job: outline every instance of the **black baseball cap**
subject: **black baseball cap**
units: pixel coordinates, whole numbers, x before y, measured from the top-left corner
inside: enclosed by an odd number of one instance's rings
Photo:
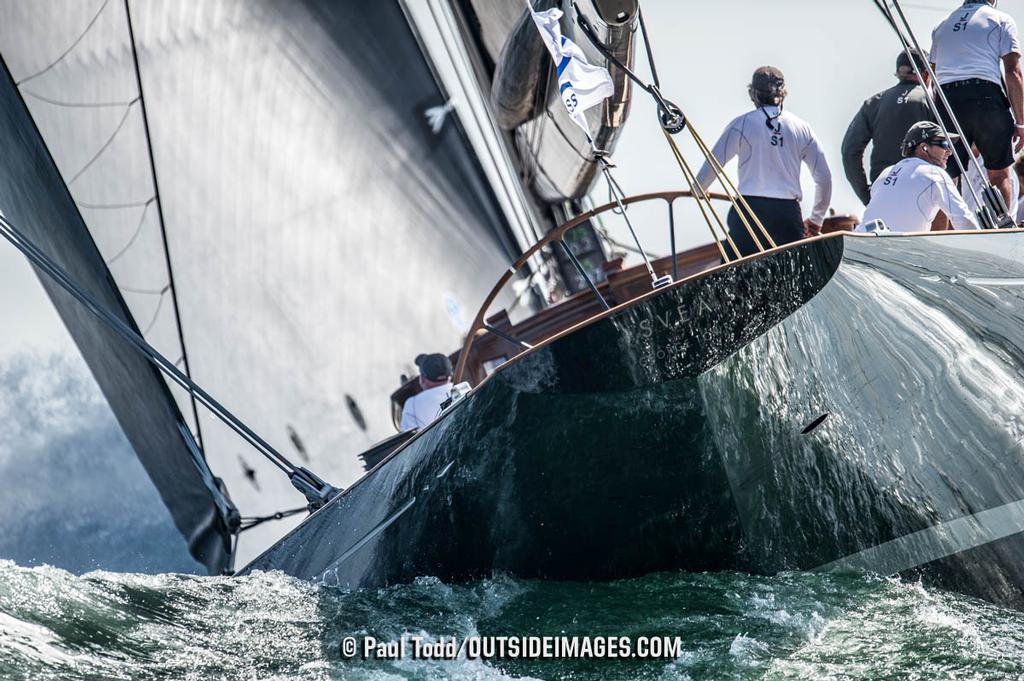
[[[912,155],[914,150],[919,144],[935,140],[943,140],[947,138],[941,126],[934,122],[928,121],[921,121],[912,125],[905,135],[901,147],[903,157],[908,157]],[[954,143],[961,138],[957,134],[949,133],[948,137],[951,143]]]
[[[785,84],[784,76],[780,69],[770,66],[762,66],[755,70],[751,80],[750,87],[754,90],[769,93],[773,93],[782,88]]]
[[[929,57],[927,51],[920,52],[912,47],[910,51],[922,75],[927,72],[927,61]],[[900,52],[897,58],[896,65],[897,72],[902,67],[913,69],[910,57],[905,50]]]
[[[415,359],[415,363],[420,370],[422,376],[428,380],[435,381],[450,377],[453,372],[452,364],[448,357],[439,353],[432,353],[430,354],[420,354]]]

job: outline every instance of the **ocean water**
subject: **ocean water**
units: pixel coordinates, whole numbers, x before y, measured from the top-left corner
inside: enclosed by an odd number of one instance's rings
[[[1024,676],[1024,613],[1005,610],[977,600],[899,580],[804,574],[758,577],[735,573],[698,574],[668,573],[609,583],[558,583],[522,580],[503,575],[467,584],[445,584],[431,578],[383,589],[350,591],[324,587],[273,573],[234,578],[94,572],[79,576],[51,567],[21,567],[7,561],[0,562],[0,679],[577,679],[1016,679]],[[399,641],[526,635],[635,637],[657,635],[679,638],[679,650],[669,658],[648,660],[568,659],[417,659],[381,660],[343,659],[340,648],[346,637]]]

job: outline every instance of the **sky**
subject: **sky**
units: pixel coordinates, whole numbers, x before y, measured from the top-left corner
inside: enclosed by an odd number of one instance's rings
[[[842,174],[839,150],[844,131],[864,98],[891,85],[899,42],[870,0],[798,0],[707,2],[645,0],[643,4],[664,93],[681,107],[708,144],[712,144],[728,121],[750,108],[745,89],[755,68],[768,63],[783,69],[790,94],[785,107],[810,123],[823,146],[833,173],[833,207],[839,214],[863,210]],[[7,322],[0,327],[0,359],[19,352],[69,352],[74,347],[44,292],[22,257],[4,242],[0,244],[0,313]],[[636,89],[629,121],[615,151],[616,177],[628,195],[682,188],[683,180],[658,127],[653,104],[645,93]],[[657,256],[669,253],[664,206],[638,207],[630,212],[645,247]],[[922,43],[929,44],[931,28],[959,3],[942,0],[914,0],[903,5]],[[680,206],[677,213],[677,235],[680,249],[707,243],[711,238],[692,207]],[[1016,17],[1024,17],[1024,0],[1003,0],[998,7]],[[591,194],[597,204],[607,200],[606,188],[600,182]],[[805,172],[805,213],[813,197],[813,186]],[[682,144],[685,155],[696,166],[698,157],[692,145]],[[646,78],[648,69],[640,51],[637,56],[637,70]],[[621,225],[610,225],[620,241],[628,238]]]

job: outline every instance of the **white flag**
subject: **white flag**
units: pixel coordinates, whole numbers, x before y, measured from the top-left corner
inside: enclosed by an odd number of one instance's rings
[[[573,42],[561,34],[559,20],[563,14],[560,9],[552,9],[542,12],[534,12],[531,7],[530,12],[544,43],[556,64],[560,95],[571,118],[584,130],[592,144],[589,127],[583,112],[612,95],[614,91],[613,81],[607,69],[589,64],[582,50]]]

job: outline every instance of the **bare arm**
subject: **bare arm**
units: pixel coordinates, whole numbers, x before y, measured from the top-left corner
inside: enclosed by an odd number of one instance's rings
[[[1024,148],[1024,78],[1020,63],[1020,54],[1012,52],[1002,56],[1004,66],[1007,91],[1016,128],[1014,134],[1014,151],[1018,153]]]

